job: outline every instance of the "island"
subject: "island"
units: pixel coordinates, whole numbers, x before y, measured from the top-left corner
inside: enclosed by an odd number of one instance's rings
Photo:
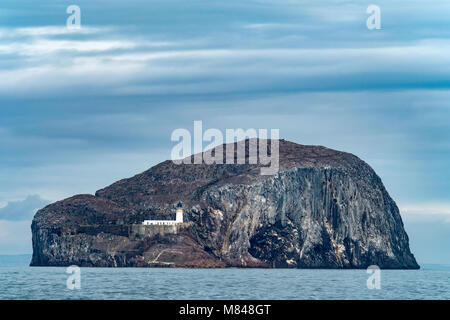
[[[260,175],[261,164],[188,164],[165,161],[136,176],[118,181],[94,194],[77,195],[49,205],[37,212],[31,225],[33,248],[31,266],[142,267],[179,267],[202,268],[245,267],[278,268],[366,268],[372,264],[385,269],[415,269],[420,268],[409,248],[409,241],[397,206],[386,190],[380,178],[369,165],[354,155],[320,146],[303,145],[279,139],[279,171],[272,175]],[[245,144],[247,153],[251,143],[256,143],[258,139],[246,139]]]

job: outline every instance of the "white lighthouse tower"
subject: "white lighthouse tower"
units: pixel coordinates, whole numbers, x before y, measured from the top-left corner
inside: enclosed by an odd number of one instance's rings
[[[183,212],[182,203],[180,202],[179,201],[176,207],[176,220],[145,220],[141,223],[144,225],[175,225],[179,223],[183,223]]]
[[[180,202],[178,202],[176,209],[176,223],[183,223],[183,212],[182,203]]]

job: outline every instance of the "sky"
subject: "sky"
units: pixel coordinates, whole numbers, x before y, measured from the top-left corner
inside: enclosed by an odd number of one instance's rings
[[[301,144],[321,145],[355,154],[373,167],[400,208],[413,252],[420,263],[450,264],[450,169],[450,11],[450,3],[446,1],[310,1],[290,0],[226,1],[204,0],[121,1],[113,0],[2,0],[0,4],[0,254],[32,253],[30,225],[34,212],[46,204],[80,193],[91,193],[117,180],[137,174],[170,157],[174,143],[170,139],[173,130],[179,128],[193,129],[193,120],[203,120],[203,128],[253,128],[280,129],[280,137]],[[67,6],[77,4],[81,10],[81,30],[66,29]],[[381,8],[381,30],[368,30],[366,8],[373,3]]]

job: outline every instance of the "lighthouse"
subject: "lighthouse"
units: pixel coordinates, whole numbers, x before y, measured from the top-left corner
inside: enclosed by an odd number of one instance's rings
[[[183,223],[183,209],[181,201],[180,203],[179,201],[176,207],[176,223]]]
[[[145,220],[141,223],[144,225],[175,225],[181,223],[183,223],[183,209],[181,201],[177,203],[176,210],[176,220]]]

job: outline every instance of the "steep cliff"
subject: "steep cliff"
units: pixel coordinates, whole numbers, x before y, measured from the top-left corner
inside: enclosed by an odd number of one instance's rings
[[[171,161],[165,161],[138,175],[117,182],[93,195],[79,195],[50,205],[37,212],[32,223],[33,245],[32,266],[62,266],[74,264],[81,266],[114,266],[239,267],[359,268],[375,264],[382,268],[419,268],[409,248],[408,239],[398,209],[375,172],[364,162],[354,155],[318,146],[307,146],[279,140],[280,170],[276,175],[260,176],[260,165],[244,164],[175,164]],[[184,218],[187,223],[156,232],[142,232],[135,227],[146,219],[174,219],[174,206],[181,200],[185,209]]]

